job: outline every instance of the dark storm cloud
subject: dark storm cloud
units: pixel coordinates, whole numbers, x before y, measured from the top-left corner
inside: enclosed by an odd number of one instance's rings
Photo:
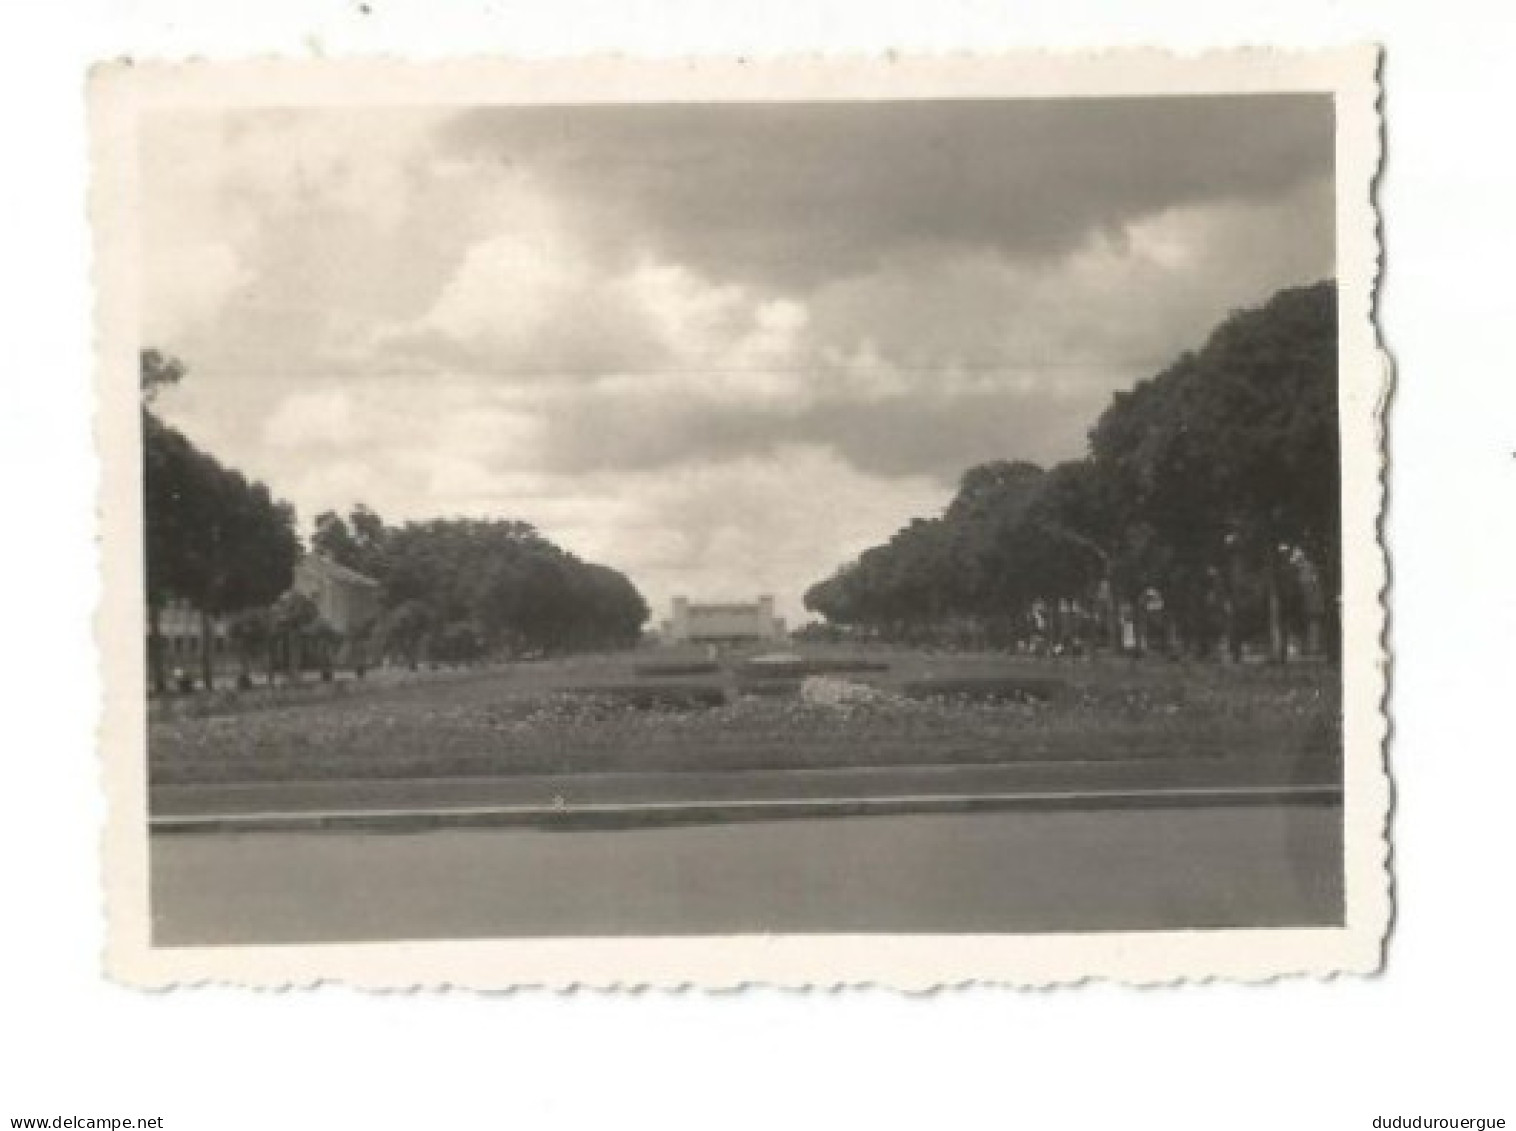
[[[533,169],[581,209],[600,214],[607,231],[629,232],[648,251],[726,276],[786,289],[877,268],[905,248],[993,248],[1014,259],[1060,257],[1096,231],[1117,236],[1134,219],[1178,206],[1272,199],[1332,169],[1333,113],[1327,95],[1269,95],[1113,99],[804,104],[498,108],[466,112],[448,126],[439,142],[447,153]]]

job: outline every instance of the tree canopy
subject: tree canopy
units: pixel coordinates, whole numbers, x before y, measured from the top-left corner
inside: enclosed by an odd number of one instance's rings
[[[223,465],[149,412],[144,413],[145,546],[149,594],[159,601],[171,595],[186,598],[205,611],[216,614],[270,602],[289,587],[292,568],[301,550],[291,506],[273,498],[265,485]]]
[[[1151,588],[1168,594],[1171,615],[1181,630],[1200,638],[1218,591],[1234,606],[1263,593],[1276,602],[1291,579],[1282,562],[1317,571],[1333,612],[1340,583],[1339,445],[1337,428],[1336,293],[1333,282],[1282,291],[1261,308],[1233,313],[1197,351],[1183,354],[1162,372],[1115,396],[1089,433],[1088,455],[1045,471],[1027,462],[998,461],[969,469],[941,518],[918,519],[808,591],[805,605],[834,623],[895,635],[957,620],[983,627],[1012,624],[1036,602],[1091,595],[1101,585],[1110,599],[1133,601]]]
[[[627,577],[608,567],[583,561],[545,539],[531,524],[509,520],[442,519],[388,526],[370,509],[360,504],[345,518],[330,511],[318,517],[314,549],[381,582],[384,609],[380,630],[394,649],[413,660],[423,650],[440,658],[461,659],[491,651],[564,651],[635,644],[651,610]]]

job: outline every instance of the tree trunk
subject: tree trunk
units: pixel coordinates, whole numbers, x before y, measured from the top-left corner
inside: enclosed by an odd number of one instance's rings
[[[203,687],[207,690],[214,689],[214,658],[213,654],[214,636],[212,620],[209,614],[202,610],[200,614],[201,671]]]
[[[165,669],[164,644],[161,628],[161,598],[150,595],[148,603],[148,661],[151,684],[156,694],[164,694],[167,688],[167,679]]]
[[[254,687],[253,670],[256,642],[245,635],[231,638],[231,647],[235,650],[239,673],[237,683],[238,690],[250,690]]]
[[[1243,571],[1243,557],[1238,545],[1233,543],[1228,554],[1224,611],[1227,654],[1232,663],[1241,663],[1243,656],[1243,643],[1240,630],[1239,597],[1242,589]]]
[[[1121,650],[1121,628],[1119,611],[1113,579],[1107,572],[1105,583],[1105,603],[1107,642],[1111,655],[1118,655]]]
[[[1271,551],[1267,572],[1267,597],[1268,625],[1271,661],[1277,664],[1285,663],[1287,646],[1284,633],[1277,553]]]

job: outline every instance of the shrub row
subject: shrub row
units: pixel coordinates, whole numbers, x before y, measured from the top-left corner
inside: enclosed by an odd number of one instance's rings
[[[736,672],[742,677],[794,679],[812,675],[867,672],[883,672],[889,670],[889,664],[882,661],[857,658],[835,657],[819,657],[766,661],[746,660],[736,665]]]
[[[1070,690],[1067,682],[1061,679],[1045,677],[1015,676],[1011,677],[982,677],[932,678],[909,681],[903,684],[901,690],[908,697],[916,699],[948,699],[971,702],[1035,701],[1046,702],[1061,698]]]
[[[639,676],[679,676],[709,674],[714,674],[720,672],[720,666],[717,662],[708,660],[671,660],[640,663],[635,666],[635,674]]]
[[[665,686],[629,685],[597,685],[565,688],[564,694],[590,697],[611,701],[620,706],[645,710],[661,709],[672,710],[686,710],[721,706],[727,701],[724,689],[718,686],[701,685]]]

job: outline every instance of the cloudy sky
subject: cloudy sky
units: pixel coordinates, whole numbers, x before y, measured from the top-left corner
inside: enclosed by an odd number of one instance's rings
[[[364,501],[390,520],[458,515],[526,518],[567,549],[627,571],[662,616],[673,593],[713,599],[772,593],[795,620],[804,588],[914,516],[939,511],[965,467],[995,457],[1049,462],[1082,454],[1086,432],[1112,392],[1158,370],[1230,311],[1333,273],[1332,116],[1323,95],[1231,98],[801,105],[175,112],[149,117],[142,137],[144,342],[180,356],[191,375],[160,404],[195,441],[297,504],[305,530],[316,512]]]

